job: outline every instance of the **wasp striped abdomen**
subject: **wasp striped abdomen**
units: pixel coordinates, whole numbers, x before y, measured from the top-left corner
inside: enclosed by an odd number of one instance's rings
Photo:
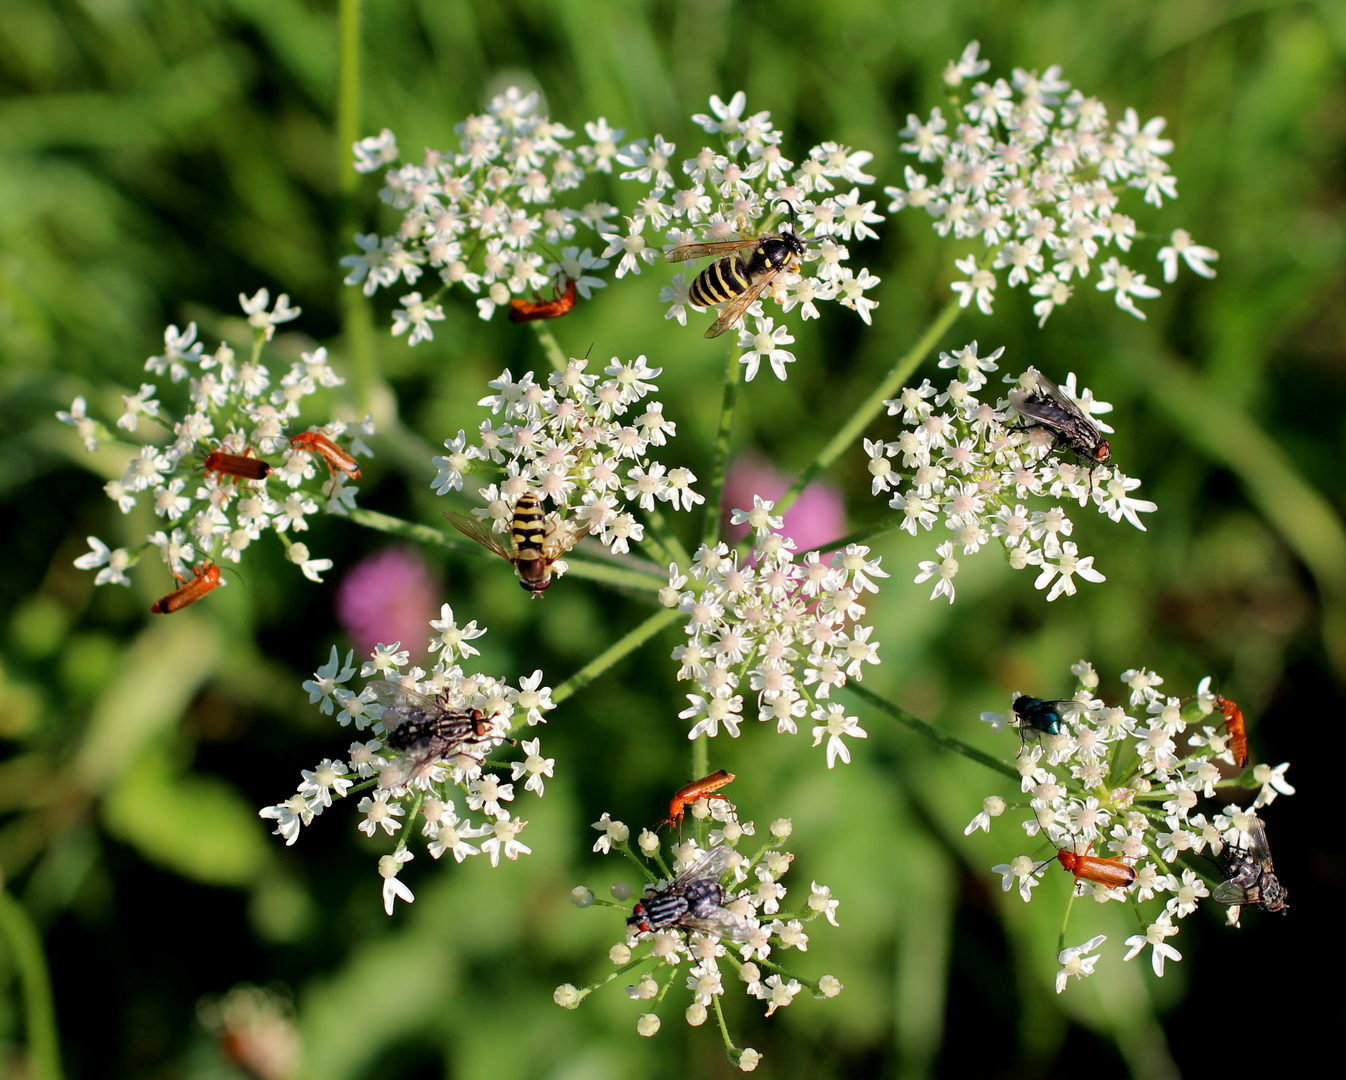
[[[723,257],[706,267],[694,280],[689,289],[689,300],[700,307],[710,307],[730,300],[747,290],[752,284],[750,264],[737,253]],[[753,262],[757,261],[762,251],[760,246],[753,254]]]

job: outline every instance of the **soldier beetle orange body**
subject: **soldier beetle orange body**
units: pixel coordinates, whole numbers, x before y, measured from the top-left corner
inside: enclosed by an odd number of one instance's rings
[[[567,278],[564,290],[559,292],[555,299],[548,301],[528,301],[520,299],[510,299],[509,319],[516,323],[560,317],[570,311],[575,303],[576,292],[575,281]]]
[[[1082,878],[1112,888],[1123,888],[1136,880],[1136,873],[1134,868],[1117,859],[1100,858],[1086,854],[1080,855],[1069,849],[1058,849],[1057,858],[1063,867],[1073,874],[1077,883]]]
[[[1232,701],[1217,694],[1215,698],[1215,704],[1223,714],[1225,727],[1229,735],[1231,749],[1237,766],[1243,769],[1247,760],[1247,736],[1244,716],[1239,706]]]
[[[205,473],[208,477],[212,472],[248,480],[264,480],[272,471],[272,465],[252,455],[252,451],[242,455],[223,452],[218,450],[209,452],[205,459]]]
[[[195,577],[188,581],[175,573],[174,577],[183,584],[179,588],[153,603],[150,608],[151,613],[170,614],[196,602],[219,585],[221,578],[219,566],[213,564],[203,564],[194,568]]]
[[[326,461],[330,474],[334,477],[337,470],[344,472],[354,479],[359,479],[361,475],[356,459],[320,432],[310,431],[295,435],[290,440],[291,446],[300,450],[319,455]]]
[[[677,824],[679,829],[687,806],[703,798],[717,798],[729,801],[728,797],[717,793],[719,788],[723,787],[735,779],[735,775],[721,769],[678,790],[671,800],[669,816],[660,826]]]

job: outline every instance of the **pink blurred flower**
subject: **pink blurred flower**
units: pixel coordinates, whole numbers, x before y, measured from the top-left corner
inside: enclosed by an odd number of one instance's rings
[[[816,481],[806,488],[784,516],[783,534],[795,540],[800,552],[834,541],[846,533],[845,506],[840,490],[822,481]],[[731,462],[727,473],[724,492],[725,534],[731,543],[735,543],[749,532],[749,525],[729,525],[729,514],[734,509],[752,509],[754,494],[774,502],[784,495],[793,478],[777,472],[760,456],[748,452]]]
[[[352,566],[339,584],[335,603],[337,618],[359,655],[367,656],[378,643],[391,645],[398,641],[416,658],[424,658],[429,637],[429,623],[438,613],[438,587],[421,556],[413,548],[393,547],[369,555]]]

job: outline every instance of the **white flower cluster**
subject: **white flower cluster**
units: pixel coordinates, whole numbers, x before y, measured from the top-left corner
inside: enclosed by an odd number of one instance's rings
[[[902,150],[939,169],[937,181],[909,166],[905,169],[906,187],[886,187],[892,213],[908,207],[925,208],[940,235],[982,240],[986,254],[980,259],[973,253],[955,264],[967,277],[953,285],[964,308],[975,298],[980,311],[990,314],[1000,271],[1008,271],[1008,285],[1028,284],[1041,323],[1072,295],[1074,281],[1087,279],[1102,249],[1112,245],[1125,256],[1139,236],[1135,220],[1117,208],[1127,187],[1143,192],[1143,201],[1157,208],[1176,195],[1176,181],[1163,157],[1172,151],[1172,142],[1161,137],[1166,121],[1158,116],[1142,124],[1130,107],[1114,126],[1103,103],[1072,89],[1055,64],[1041,74],[1014,68],[1011,81],[975,82],[965,104],[954,98],[951,120],[936,107],[926,122],[911,114],[902,132]],[[1114,255],[1100,265],[1098,290],[1113,292],[1118,307],[1144,319],[1133,298],[1152,299],[1160,292]],[[1215,250],[1192,243],[1189,233],[1178,229],[1158,255],[1167,282],[1175,281],[1179,257],[1200,276],[1214,277]],[[945,71],[945,81],[955,94],[964,82],[986,72],[990,63],[979,59],[975,41]]]
[[[813,881],[807,899],[793,912],[783,905],[788,890],[781,882],[795,856],[781,849],[793,829],[789,818],[772,821],[768,837],[751,856],[736,849],[744,839],[756,835],[753,822],[738,820],[731,802],[698,803],[699,817],[713,818],[705,850],[691,840],[673,847],[673,873],[661,858],[659,837],[646,828],[638,837],[639,854],[632,850],[629,827],[605,814],[593,826],[602,834],[593,849],[606,854],[616,849],[637,864],[648,883],[631,911],[631,888],[624,883],[612,887],[615,900],[603,904],[628,911],[626,940],[614,946],[607,955],[618,970],[595,985],[580,990],[569,983],[557,988],[553,1000],[572,1009],[595,988],[617,976],[644,971],[640,979],[625,989],[633,1000],[659,1006],[680,973],[692,999],[683,1016],[693,1028],[702,1025],[735,977],[749,996],[765,1003],[767,1016],[788,1005],[806,986],[817,999],[835,998],[844,987],[833,975],[815,981],[793,975],[778,962],[783,949],[807,951],[809,940],[803,926],[822,916],[835,928],[839,904],[828,887]],[[725,1034],[726,1048],[735,1064],[749,1072],[761,1056],[754,1050],[735,1047]],[[657,1014],[643,1013],[636,1026],[641,1035],[652,1036],[660,1026]],[[597,898],[583,887],[572,894],[580,906],[589,907]]]
[[[568,279],[584,299],[606,283],[588,272],[608,266],[607,260],[568,242],[575,238],[579,225],[591,231],[606,229],[617,208],[595,200],[578,207],[557,205],[557,198],[578,188],[590,170],[610,172],[620,132],[613,132],[603,119],[584,125],[591,142],[573,149],[565,145],[575,133],[538,112],[540,95],[511,88],[491,101],[486,112],[456,124],[459,150],[428,151],[422,164],[392,165],[399,153],[389,130],[355,144],[356,170],[366,173],[389,164],[380,197],[404,214],[395,236],[356,236],[361,253],[342,258],[347,285],[361,285],[366,296],[402,281],[413,286],[428,267],[437,270],[443,286],[426,300],[418,290],[403,297],[404,308],[395,313],[394,335],[410,329],[410,344],[433,338],[430,322],[444,318],[438,298],[446,289],[459,284],[475,295],[480,318],[489,319],[512,299]],[[559,261],[550,261],[536,249],[545,244],[560,253]]]
[[[886,402],[889,415],[900,415],[908,428],[893,442],[865,439],[874,496],[893,490],[888,504],[905,515],[901,527],[915,536],[919,526],[930,532],[941,515],[953,538],[937,545],[938,560],[920,561],[916,583],[937,579],[930,599],[943,595],[953,602],[959,555],[974,554],[994,538],[1001,540],[1013,569],[1037,568],[1036,589],[1048,589],[1047,600],[1076,593],[1075,576],[1094,582],[1106,580],[1071,539],[1073,524],[1059,505],[1031,511],[1020,499],[1076,500],[1083,507],[1091,497],[1101,514],[1145,530],[1138,513],[1155,511],[1156,504],[1129,495],[1140,483],[1111,466],[1089,468],[1061,460],[1053,451],[1054,433],[1016,412],[1005,397],[992,404],[977,397],[1004,348],[979,358],[976,341],[953,354],[941,353],[939,367],[960,369],[942,393],[926,379],[920,388],[905,388],[899,397]],[[1062,387],[1098,431],[1112,431],[1096,417],[1111,410],[1111,404],[1094,400],[1089,390],[1076,390],[1073,373]],[[1012,384],[1036,393],[1037,385],[1028,373]],[[903,471],[893,469],[896,458]]]
[[[1010,714],[983,712],[980,717],[999,732],[1013,720],[1021,736],[1038,738],[1024,743],[1016,761],[1026,802],[1015,804],[1033,815],[1021,823],[1029,838],[1040,835],[1060,852],[1059,858],[1083,893],[1098,901],[1165,898],[1163,910],[1141,934],[1127,939],[1129,960],[1151,945],[1154,972],[1162,976],[1165,959],[1180,960],[1182,955],[1165,940],[1179,931],[1175,921],[1191,914],[1210,891],[1190,856],[1219,852],[1225,844],[1244,845],[1253,811],[1294,790],[1284,778],[1289,764],[1255,766],[1245,778],[1226,779],[1220,765],[1235,766],[1228,738],[1210,724],[1187,741],[1198,750],[1181,755],[1178,738],[1216,709],[1207,678],[1188,701],[1162,694],[1163,677],[1146,669],[1130,669],[1122,674],[1133,716],[1125,706],[1109,706],[1094,695],[1100,680],[1090,664],[1082,660],[1071,668],[1080,686],[1072,700],[1042,701],[1015,694]],[[1016,885],[1025,902],[1044,876],[1045,864],[1026,854],[993,868],[1007,892]],[[1085,957],[1102,939],[1063,951],[1056,989],[1062,990],[1068,977],[1090,974],[1095,957]],[[1259,788],[1251,809],[1229,803],[1209,816],[1197,810],[1199,799],[1244,786]],[[1005,799],[992,795],[964,832],[990,829],[990,821],[1008,808]],[[1073,857],[1088,856],[1072,869]]]
[[[769,292],[787,312],[798,306],[804,319],[819,317],[817,302],[833,300],[856,311],[868,325],[876,301],[864,295],[881,280],[862,267],[858,273],[847,265],[850,242],[877,236],[870,226],[882,220],[873,201],[862,201],[859,186],[875,182],[863,169],[873,156],[829,141],[811,148],[798,166],[781,153],[782,132],[773,129],[768,111],[745,116],[746,94],[740,90],[726,103],[712,95],[709,114],[691,117],[706,133],[722,137],[720,149],[704,147],[680,164],[684,180],[675,180],[671,167],[677,147],[657,134],[651,143],[641,139],[618,152],[616,161],[627,167],[620,177],[649,186],[626,223],[625,233],[604,226],[605,257],[621,255],[616,276],[640,272],[642,263],[653,263],[662,252],[644,236],[646,225],[663,232],[671,248],[687,244],[715,243],[772,234],[788,221],[781,202],[793,208],[798,238],[806,247],[804,262],[817,264],[808,276],[793,272],[778,275]],[[781,328],[774,329],[757,304],[748,311],[757,318],[757,332],[740,329],[740,346],[754,353],[743,358],[754,374],[759,360],[767,358],[780,378],[791,355],[776,347],[794,340]],[[686,325],[687,291],[696,272],[676,275],[660,297],[671,305],[665,315]]]
[[[195,560],[240,562],[243,550],[271,529],[285,542],[288,558],[315,582],[332,561],[310,558],[307,546],[288,538],[309,528],[307,517],[320,511],[343,514],[355,506],[356,489],[348,485],[348,470],[318,460],[313,441],[351,458],[335,443],[350,433],[345,422],[330,420],[315,432],[305,433],[300,417],[305,397],[345,383],[330,366],[324,347],[302,355],[276,383],[260,357],[276,326],[300,315],[282,294],[271,311],[268,291],[239,299],[255,331],[250,357],[240,361],[231,347],[222,342],[212,354],[205,354],[194,322],[181,332],[174,325],[166,329],[164,354],[148,359],[146,370],[175,384],[187,383],[183,414],[176,421],[159,401],[160,387],[146,382],[135,395],[122,395],[127,408],[115,426],[134,436],[143,416],[175,436],[169,445],[138,444],[122,478],[105,484],[106,494],[128,515],[144,493],[152,497],[154,511],[167,525],[136,548],[111,550],[97,537],[88,538],[92,550],[74,562],[81,569],[100,569],[95,583],[131,584],[125,573],[146,546],[154,545],[173,574],[184,575]],[[85,399],[77,398],[70,412],[58,412],[58,419],[75,426],[92,452],[109,433],[86,414]],[[350,453],[373,456],[360,438],[374,433],[369,418],[354,430]],[[259,480],[243,478],[254,470],[263,474]],[[273,493],[277,482],[287,491]]]
[[[588,359],[570,359],[564,371],[552,373],[544,386],[528,371],[516,382],[508,370],[488,385],[496,392],[478,402],[502,417],[498,427],[489,420],[482,421],[476,446],[468,446],[466,432],[444,443],[449,454],[432,459],[438,470],[433,487],[438,494],[462,489],[464,473],[486,467],[503,468],[504,478],[478,490],[488,505],[475,513],[501,535],[510,531],[514,504],[529,491],[559,510],[573,510],[573,524],[597,537],[615,553],[628,552],[630,542],[643,540],[644,528],[623,498],[651,513],[659,502],[687,511],[705,499],[691,488],[697,477],[686,467],[669,468],[651,458],[650,447],[661,447],[676,434],[676,423],[665,418],[661,402],[643,401],[663,369],[649,367],[643,355],[632,361],[613,359],[604,369],[604,379],[587,371]],[[555,572],[564,572],[564,564],[557,562]]]
[[[829,700],[832,689],[862,678],[864,664],[878,664],[879,643],[870,639],[873,627],[855,625],[867,610],[860,600],[866,592],[878,592],[873,579],[888,576],[865,546],[852,544],[828,558],[813,550],[796,561],[794,540],[780,534],[782,518],[770,515],[774,504],[755,495],[752,511],[734,510],[733,523],[749,523],[755,531],[755,544],[745,563],[723,543],[697,550],[688,574],[671,564],[669,585],[660,591],[660,602],[687,615],[687,642],[671,653],[679,663],[678,679],[695,681],[701,693],[687,695],[690,704],[679,717],[694,720],[688,737],[716,736],[722,724],[729,735],[737,738],[744,708],[743,683],[757,696],[758,721],[775,721],[778,733],[797,733],[797,720],[807,715],[818,722],[812,729],[814,747],[826,740],[827,765],[850,761],[850,751],[842,736],[868,737],[855,716],[848,716],[844,707]]]
[[[261,810],[259,816],[276,821],[275,833],[293,845],[302,829],[338,799],[364,792],[356,808],[363,816],[357,827],[371,838],[380,830],[392,837],[421,818],[421,833],[434,860],[448,853],[458,862],[485,853],[493,866],[532,851],[516,838],[528,823],[512,813],[516,782],[526,777],[524,788],[542,797],[546,779],[553,775],[554,759],[541,757],[540,738],[522,739],[523,758],[509,763],[511,783],[483,767],[486,756],[519,728],[545,723],[543,713],[555,707],[539,670],[513,686],[492,676],[465,673],[455,659],[479,654],[469,643],[486,632],[474,622],[459,628],[449,605],[442,606],[440,619],[431,621],[430,651],[439,653],[431,670],[407,666],[410,655],[398,645],[377,647],[358,674],[370,681],[358,692],[344,686],[356,673],[351,652],[342,663],[334,646],[330,660],[302,685],[322,712],[366,735],[350,744],[346,759],[325,759],[311,770],[302,770],[302,781],[292,798]],[[385,910],[391,915],[395,899],[413,902],[414,896],[396,875],[413,856],[407,845],[408,830],[379,864]]]

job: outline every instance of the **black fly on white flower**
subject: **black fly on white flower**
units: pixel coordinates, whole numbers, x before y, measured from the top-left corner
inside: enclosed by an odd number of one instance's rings
[[[736,852],[725,844],[704,851],[671,880],[648,886],[626,922],[628,934],[633,936],[671,928],[700,931],[714,937],[737,942],[747,941],[756,930],[756,920],[731,912],[725,905],[733,899],[721,880]]]
[[[1010,405],[1024,417],[1053,432],[1056,444],[1072,451],[1080,461],[1087,464],[1090,488],[1094,468],[1107,464],[1111,458],[1110,445],[1091,418],[1053,380],[1031,366],[1025,375],[1037,384],[1038,389],[1030,392],[1017,387],[1009,392]]]

